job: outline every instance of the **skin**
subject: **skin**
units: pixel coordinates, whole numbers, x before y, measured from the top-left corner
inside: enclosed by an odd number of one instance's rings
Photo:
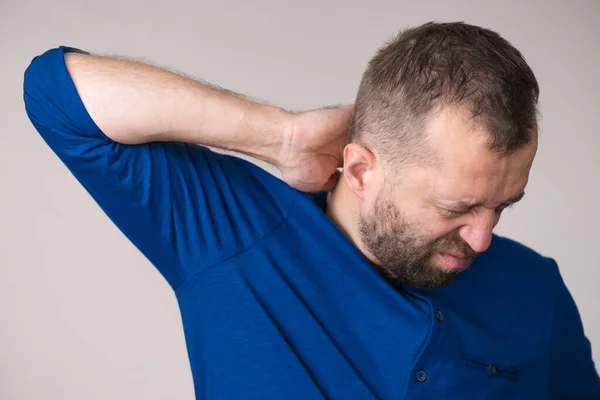
[[[288,185],[307,192],[328,190],[328,215],[375,266],[389,277],[401,279],[416,286],[443,286],[465,267],[472,258],[489,247],[492,231],[504,207],[525,188],[537,146],[536,142],[504,158],[486,149],[487,133],[472,125],[469,113],[459,109],[444,110],[430,119],[425,142],[435,156],[420,165],[405,163],[397,169],[402,182],[390,191],[390,185],[384,186],[384,170],[377,154],[357,144],[348,144],[348,131],[354,106],[348,105],[296,113],[276,107],[255,103],[247,99],[157,67],[118,58],[68,53],[65,57],[67,68],[85,106],[93,119],[108,137],[123,144],[135,144],[156,141],[183,141],[242,152],[275,165]],[[456,209],[458,201],[479,203],[462,213],[449,214],[447,210]],[[442,256],[441,253],[451,253],[459,257]],[[337,167],[344,167],[343,175],[338,172]]]
[[[435,154],[434,162],[404,165],[399,171],[400,183],[393,189],[384,184],[384,170],[376,154],[358,144],[348,144],[343,151],[344,172],[327,199],[327,212],[330,217],[376,268],[390,278],[399,278],[416,287],[439,287],[447,285],[457,275],[466,269],[474,257],[489,247],[493,231],[504,209],[520,199],[527,184],[531,167],[537,150],[537,140],[506,157],[487,149],[487,133],[473,124],[468,111],[461,109],[444,109],[431,118],[427,128],[426,143]],[[448,253],[458,257],[449,257],[441,254]]]

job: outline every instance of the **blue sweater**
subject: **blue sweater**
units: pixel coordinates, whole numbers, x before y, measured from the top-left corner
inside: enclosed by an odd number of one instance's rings
[[[24,97],[27,114],[41,136],[114,223],[162,274],[176,295],[180,309],[197,399],[556,399],[565,400],[600,399],[600,383],[576,306],[554,262],[511,240],[494,236],[490,248],[476,259],[470,268],[444,289],[414,289],[400,282],[398,286],[388,283],[326,215],[325,191],[315,194],[299,192],[253,164],[234,156],[220,154],[204,147],[172,142],[125,145],[110,140],[94,123],[80,99],[64,63],[64,51],[80,51],[62,46],[36,57],[25,72]]]

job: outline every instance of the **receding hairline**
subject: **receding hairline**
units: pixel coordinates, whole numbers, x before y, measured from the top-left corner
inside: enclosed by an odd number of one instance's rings
[[[504,158],[537,138],[537,132],[529,132],[538,116],[537,104],[539,89],[535,76],[518,50],[497,33],[488,29],[460,22],[448,23],[429,22],[416,27],[402,30],[384,45],[371,60],[359,88],[349,141],[365,146],[378,155],[391,174],[404,165],[419,164],[430,165],[437,162],[434,150],[426,146],[423,122],[435,115],[435,103],[451,106],[460,103],[471,105],[474,123],[489,131],[489,147]]]
[[[404,172],[414,167],[428,168],[427,167],[444,168],[444,161],[442,157],[431,144],[428,139],[432,136],[431,126],[431,122],[443,112],[466,112],[469,116],[469,125],[464,135],[475,135],[484,139],[486,146],[484,150],[496,155],[500,159],[509,157],[537,143],[539,133],[537,119],[534,123],[530,135],[532,139],[530,141],[522,143],[517,147],[509,149],[501,149],[493,148],[491,139],[494,135],[486,129],[485,123],[477,119],[477,117],[472,115],[468,109],[467,105],[457,105],[456,104],[442,106],[438,105],[424,117],[424,127],[420,133],[416,134],[413,138],[412,151],[406,159],[399,159],[395,157],[388,159],[377,152],[377,149],[368,149],[375,154],[382,167],[384,174],[384,184],[394,188],[402,182],[404,178]]]

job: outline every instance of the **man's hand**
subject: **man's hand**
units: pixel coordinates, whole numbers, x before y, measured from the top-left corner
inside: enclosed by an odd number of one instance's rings
[[[283,180],[291,186],[305,192],[317,192],[323,190],[328,191],[333,189],[341,173],[336,169],[343,166],[343,150],[348,142],[349,127],[352,115],[353,105],[345,105],[292,114],[292,123],[281,149],[279,161],[276,165],[282,174]]]

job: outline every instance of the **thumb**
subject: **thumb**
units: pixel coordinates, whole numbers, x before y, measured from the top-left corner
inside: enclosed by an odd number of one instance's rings
[[[340,171],[336,169],[335,171],[330,177],[325,185],[324,185],[322,190],[326,191],[330,191],[334,189],[338,181],[341,176],[341,172]]]

